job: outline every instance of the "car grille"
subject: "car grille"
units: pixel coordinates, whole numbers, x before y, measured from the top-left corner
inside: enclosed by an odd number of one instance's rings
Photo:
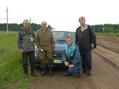
[[[62,57],[63,54],[61,53],[55,53],[54,52],[53,57]]]

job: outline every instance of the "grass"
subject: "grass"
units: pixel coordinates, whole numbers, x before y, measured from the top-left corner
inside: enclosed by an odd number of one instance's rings
[[[29,77],[28,79],[24,79],[23,76],[23,72],[21,60],[21,56],[19,51],[17,47],[17,33],[15,32],[10,32],[8,35],[4,32],[0,32],[0,89],[9,89],[6,87],[10,87],[11,85],[11,88],[13,84],[14,86],[15,87],[10,89],[27,89],[27,86],[30,81],[34,79],[35,78]]]
[[[31,76],[27,79],[22,79],[17,86],[16,89],[28,89],[28,85],[30,82],[31,81],[35,79],[35,78]]]

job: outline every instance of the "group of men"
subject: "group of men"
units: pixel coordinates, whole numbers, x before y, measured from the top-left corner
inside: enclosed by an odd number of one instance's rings
[[[35,65],[35,44],[37,45],[39,52],[40,62],[41,71],[41,75],[46,75],[46,73],[51,76],[53,75],[52,68],[53,70],[53,58],[52,51],[55,47],[55,43],[53,35],[52,30],[47,27],[47,23],[46,21],[42,21],[41,24],[41,26],[37,33],[36,32],[36,36],[33,31],[30,27],[30,23],[29,20],[25,19],[23,22],[23,25],[21,29],[19,30],[18,35],[18,48],[19,48],[22,55],[22,60],[25,77],[28,77],[29,73],[28,68],[28,62],[30,63],[31,73],[32,76],[36,76],[35,71],[34,73]],[[67,47],[65,49],[62,62],[63,64],[67,69],[68,70],[67,73],[69,75],[79,74],[80,77],[82,77],[84,71],[85,74],[85,71],[88,75],[92,75],[92,48],[96,48],[96,37],[93,30],[90,27],[90,26],[85,23],[85,19],[83,16],[79,18],[79,20],[80,26],[76,29],[75,42],[74,44],[70,36],[66,38]]]

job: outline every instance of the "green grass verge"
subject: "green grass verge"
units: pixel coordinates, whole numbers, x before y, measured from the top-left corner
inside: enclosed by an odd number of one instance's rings
[[[23,72],[21,60],[21,56],[18,49],[17,48],[17,34],[16,32],[12,32],[8,33],[8,35],[4,32],[0,32],[0,89],[8,89],[7,87],[11,86],[9,85],[14,85],[14,88],[10,88],[13,89],[27,89],[27,84],[35,78],[29,77],[28,79],[24,79],[23,76]]]
[[[31,76],[29,78],[21,80],[17,86],[16,85],[16,89],[28,89],[28,84],[32,81],[36,79],[37,78],[35,78]]]

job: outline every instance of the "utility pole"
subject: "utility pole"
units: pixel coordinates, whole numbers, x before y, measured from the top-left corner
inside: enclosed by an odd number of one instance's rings
[[[8,23],[8,6],[6,9],[6,23],[7,33],[8,35],[8,28],[9,30]]]
[[[30,19],[30,24],[31,22],[31,17]]]
[[[30,30],[31,28],[31,17],[30,19]]]

